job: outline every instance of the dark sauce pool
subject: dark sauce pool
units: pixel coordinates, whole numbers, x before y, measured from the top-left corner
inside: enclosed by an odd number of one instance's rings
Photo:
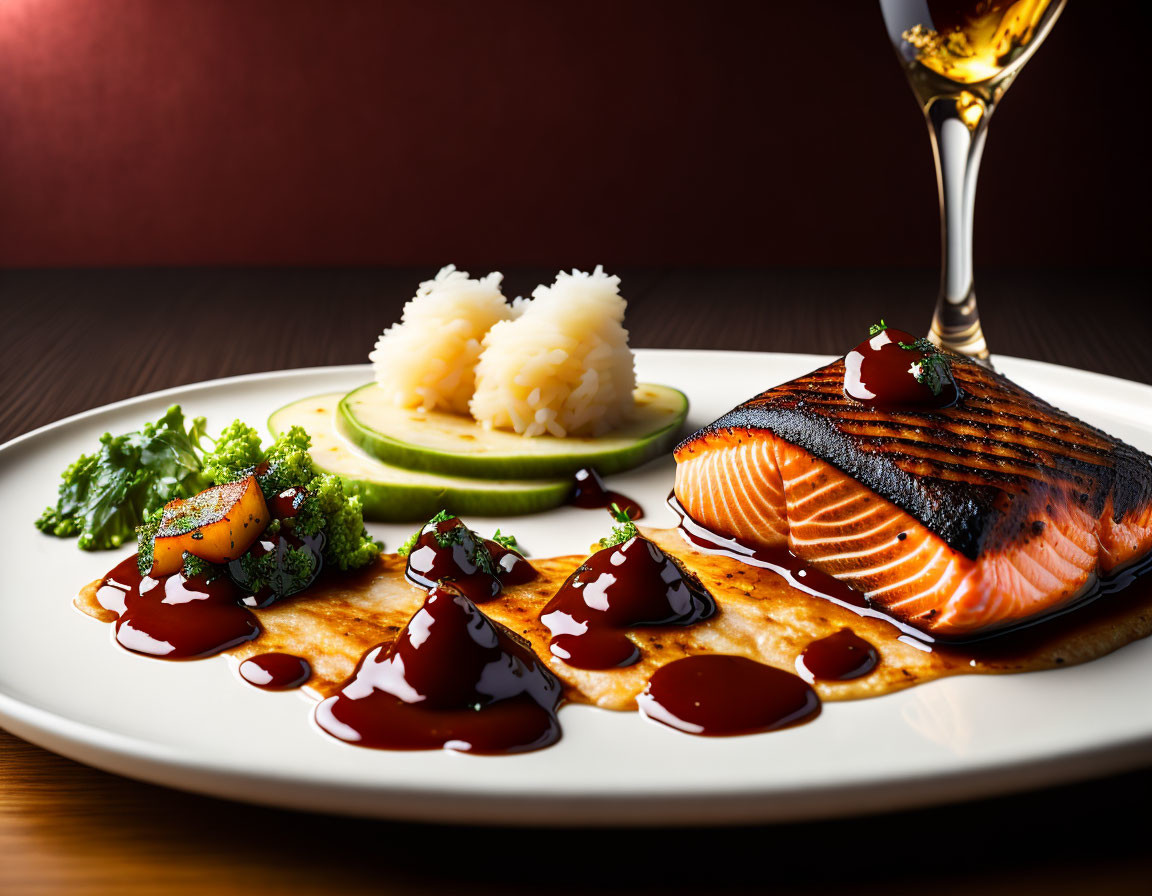
[[[797,659],[797,668],[801,675],[807,678],[829,681],[847,681],[865,676],[875,669],[880,660],[879,654],[874,646],[846,627],[832,635],[810,642]]]
[[[240,676],[248,683],[265,690],[287,690],[299,687],[308,681],[312,674],[311,665],[304,659],[291,654],[274,652],[257,655],[243,661],[238,668]]]
[[[225,576],[209,581],[201,577],[185,578],[181,573],[156,579],[139,574],[136,554],[119,564],[105,576],[97,592],[99,604],[118,616],[115,623],[116,640],[124,647],[138,653],[168,659],[192,659],[214,655],[257,637],[262,631],[256,617],[239,603],[243,593]]]
[[[921,681],[960,671],[1022,671],[1086,661],[1127,643],[1152,624],[1152,559],[1098,583],[1087,596],[1058,613],[1027,626],[962,643],[944,643],[892,619],[844,584],[813,570],[787,551],[762,551],[704,530],[684,514],[673,496],[669,504],[681,516],[680,535],[722,569],[698,572],[715,587],[737,562],[762,571],[747,579],[791,595],[778,580],[842,608],[836,625],[801,648],[795,659],[799,675],[740,656],[709,652],[675,659],[653,671],[637,701],[644,715],[685,732],[710,736],[770,731],[811,720],[820,713],[820,702],[810,682],[834,683],[837,689],[873,672],[872,685],[900,676],[901,667],[883,663],[874,642],[890,652],[895,637],[932,661],[920,669]],[[454,550],[464,542],[454,534],[444,545],[432,537],[437,556],[428,571],[447,570],[458,578],[435,586],[393,642],[368,649],[336,695],[316,707],[319,727],[347,743],[382,749],[450,749],[479,753],[514,753],[549,746],[561,737],[556,711],[563,695],[560,683],[527,642],[479,609],[459,581],[489,600],[506,584],[531,582],[539,573],[517,553],[481,538],[492,559],[488,572],[461,564]],[[692,625],[714,616],[717,607],[707,588],[653,541],[641,536],[592,555],[567,578],[539,615],[551,634],[551,652],[571,666],[606,670],[635,662],[639,653],[627,631],[645,625]],[[176,575],[158,580],[140,575],[133,555],[86,589],[95,604],[115,620],[116,640],[131,651],[168,659],[190,659],[215,655],[260,636],[257,616],[241,605],[245,593],[226,577],[208,581]],[[292,654],[257,655],[241,664],[241,675],[256,686],[273,689],[299,686],[311,676],[307,661]],[[672,533],[649,533],[668,545]],[[869,633],[864,639],[850,625]]]
[[[541,663],[527,643],[486,617],[464,594],[449,586],[436,586],[390,648],[380,645],[367,652],[338,694],[320,703],[315,718],[322,730],[347,743],[380,749],[411,750],[445,748],[472,753],[495,754],[521,752],[549,746],[561,737],[555,712],[563,694],[559,680]]]
[[[568,501],[570,505],[587,509],[609,509],[614,504],[627,514],[633,522],[643,517],[643,509],[638,502],[618,492],[608,490],[603,481],[595,469],[590,467],[578,470],[574,475],[574,485],[572,494]]]
[[[699,735],[724,736],[770,731],[810,721],[820,714],[821,701],[813,688],[796,675],[740,656],[705,654],[677,660],[658,669],[637,701],[641,714],[683,732]]]

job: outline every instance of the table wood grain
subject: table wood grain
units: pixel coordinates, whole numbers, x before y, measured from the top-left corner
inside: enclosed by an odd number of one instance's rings
[[[365,821],[282,811],[191,795],[107,774],[56,756],[0,730],[0,893],[558,893],[923,893],[1146,893],[1152,873],[1145,823],[1152,773],[1148,769],[1050,789],[928,810],[810,824],[673,831],[642,829],[623,832],[484,829]],[[363,361],[377,333],[393,320],[425,270],[167,270],[13,271],[0,273],[0,442],[72,413],[156,389],[239,373]],[[936,282],[932,271],[623,270],[634,345],[840,353],[877,317],[913,331],[925,329]],[[1126,271],[989,271],[980,273],[981,300],[992,349],[1152,383],[1152,316],[1146,270]],[[527,291],[550,272],[522,270],[508,275],[508,294]]]

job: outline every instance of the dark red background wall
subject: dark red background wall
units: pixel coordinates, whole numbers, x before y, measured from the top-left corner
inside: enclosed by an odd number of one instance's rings
[[[807,265],[935,265],[938,255],[935,188],[926,130],[887,43],[877,4],[856,0],[827,3],[631,2],[291,2],[287,0],[3,0],[0,4],[0,266],[160,264],[488,264],[697,263]],[[1048,41],[1022,74],[993,119],[977,207],[977,261],[981,264],[1143,264],[1149,247],[1147,145],[1140,139],[1136,41],[1122,23],[1139,5],[1072,1]]]

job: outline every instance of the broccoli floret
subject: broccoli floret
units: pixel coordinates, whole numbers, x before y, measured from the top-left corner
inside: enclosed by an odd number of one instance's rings
[[[217,485],[237,480],[263,460],[263,452],[261,448],[261,438],[255,429],[239,420],[235,420],[225,428],[217,439],[213,449],[204,459],[204,470],[208,479]]]
[[[288,488],[300,486],[309,486],[318,475],[308,451],[311,440],[306,431],[298,426],[294,426],[280,435],[270,446],[264,459],[268,466],[266,474],[258,478],[266,497],[270,498]]]
[[[297,531],[304,532],[301,522],[301,515],[308,522],[307,513],[320,513],[326,521],[324,528],[326,539],[324,551],[325,560],[335,568],[344,571],[362,567],[379,556],[383,544],[371,538],[364,527],[362,505],[359,496],[346,496],[341,480],[335,475],[326,474],[315,477],[308,486],[310,494],[296,519]],[[308,505],[314,501],[316,510],[307,511]]]
[[[281,540],[276,548],[257,557],[250,551],[228,565],[228,573],[235,582],[246,591],[258,595],[263,594],[285,597],[302,591],[314,581],[319,572],[319,555],[308,544],[297,547]]]
[[[141,575],[147,575],[153,564],[154,554],[154,542],[155,536],[161,524],[163,513],[163,508],[158,508],[146,517],[142,524],[135,529],[138,549],[137,558],[138,568]]]
[[[186,579],[201,575],[205,575],[208,581],[218,577],[223,573],[223,568],[186,552],[183,556],[183,567],[182,572]]]
[[[269,499],[289,488],[304,487],[308,492],[294,519],[283,521],[286,529],[303,538],[324,534],[323,560],[342,572],[364,566],[379,555],[382,545],[370,537],[364,527],[362,504],[358,496],[346,495],[341,480],[333,475],[318,475],[309,453],[310,437],[302,427],[291,427],[264,450],[257,430],[238,420],[224,429],[211,452],[204,457],[204,479],[219,485],[256,473],[264,495]],[[310,582],[317,572],[316,556],[303,549],[291,548],[285,558],[242,556],[239,577],[251,582],[254,589],[269,587],[281,594],[299,590],[301,582]],[[143,573],[152,566],[155,535],[162,515],[162,506],[137,529],[140,568]],[[186,553],[184,571],[188,575],[220,570],[216,567]],[[274,521],[263,534],[270,536],[280,533],[281,522]]]

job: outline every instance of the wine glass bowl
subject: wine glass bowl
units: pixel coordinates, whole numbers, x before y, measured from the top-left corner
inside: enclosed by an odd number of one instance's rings
[[[929,337],[936,345],[988,362],[989,353],[980,322],[973,283],[972,262],[973,211],[979,166],[991,113],[1019,72],[1044,39],[1065,5],[1066,0],[879,0],[890,39],[928,123],[935,157],[941,212],[942,248],[941,285]]]

